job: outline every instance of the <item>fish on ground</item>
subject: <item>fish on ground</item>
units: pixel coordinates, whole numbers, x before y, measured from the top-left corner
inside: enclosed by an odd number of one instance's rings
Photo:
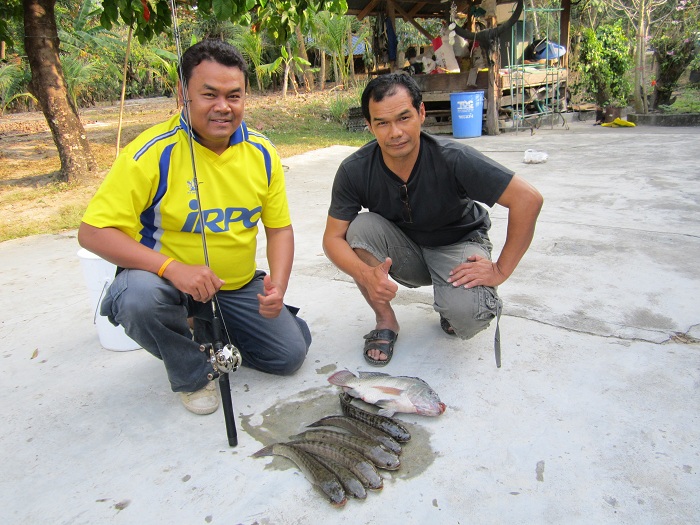
[[[254,453],[252,457],[260,457],[274,455],[286,457],[295,463],[313,485],[319,487],[329,498],[331,503],[335,506],[341,507],[346,504],[347,499],[344,489],[336,475],[323,465],[311,454],[283,443],[274,443]]]
[[[395,454],[400,455],[402,452],[402,448],[399,442],[398,442],[385,432],[366,423],[357,419],[342,415],[330,415],[308,425],[310,427],[325,427],[323,426],[335,427],[344,429],[356,435],[365,437],[379,443]]]
[[[440,401],[438,394],[422,379],[404,376],[392,376],[384,373],[372,372],[359,372],[359,377],[347,370],[342,370],[329,377],[328,381],[332,384],[342,387],[344,391],[353,397],[361,399],[365,402],[379,407],[378,415],[390,417],[397,412],[408,413],[414,413],[427,416],[437,416],[443,414],[447,406]]]
[[[322,456],[336,461],[347,468],[356,475],[363,485],[371,489],[380,490],[383,486],[383,480],[377,471],[373,463],[357,452],[351,449],[335,444],[324,442],[301,440],[287,442],[291,446],[305,451],[317,456]]]
[[[388,470],[397,470],[400,466],[400,461],[398,456],[384,447],[380,444],[363,437],[331,430],[316,429],[306,431],[290,438],[294,440],[304,439],[311,441],[319,441],[337,444],[355,450],[371,461],[376,467]]]
[[[335,474],[343,487],[346,493],[358,499],[366,499],[367,493],[364,487],[360,481],[349,469],[335,461],[322,456],[314,456],[318,461],[334,474]]]
[[[409,441],[411,437],[410,433],[406,427],[395,419],[368,412],[352,404],[352,397],[345,393],[339,394],[342,412],[347,416],[358,420],[368,424],[386,433],[399,443],[404,443]]]

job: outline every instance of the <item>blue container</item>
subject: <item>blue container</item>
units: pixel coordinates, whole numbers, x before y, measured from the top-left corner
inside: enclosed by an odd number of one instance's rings
[[[479,137],[482,133],[484,91],[473,91],[471,92],[450,93],[450,98],[453,138],[462,138]]]

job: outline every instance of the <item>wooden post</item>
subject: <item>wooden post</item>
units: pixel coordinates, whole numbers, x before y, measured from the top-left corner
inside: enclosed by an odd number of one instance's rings
[[[487,100],[486,123],[486,131],[488,135],[499,135],[499,130],[498,116],[501,94],[500,77],[499,72],[501,63],[500,56],[500,45],[498,37],[494,40],[490,40],[486,49],[488,65],[488,85]],[[495,10],[495,2],[493,2],[493,11],[487,14],[487,27],[492,28],[497,26],[497,20]]]

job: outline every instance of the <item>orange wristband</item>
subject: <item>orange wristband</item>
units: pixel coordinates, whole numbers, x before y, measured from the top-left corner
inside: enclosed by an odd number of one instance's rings
[[[166,259],[158,271],[157,274],[159,277],[163,277],[164,272],[171,262],[172,263],[175,259],[171,257],[167,259]]]

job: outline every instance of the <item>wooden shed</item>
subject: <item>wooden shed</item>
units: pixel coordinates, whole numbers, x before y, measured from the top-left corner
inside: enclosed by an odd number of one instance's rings
[[[448,133],[452,132],[449,105],[450,93],[483,90],[487,93],[485,107],[486,132],[496,134],[506,119],[516,123],[536,114],[561,111],[565,104],[565,96],[568,77],[568,55],[552,57],[549,45],[558,46],[565,50],[569,50],[569,27],[571,0],[561,0],[559,7],[544,9],[525,7],[512,29],[503,32],[499,39],[499,52],[495,61],[489,56],[485,64],[459,60],[459,69],[441,74],[415,74],[414,78],[421,88],[427,112],[425,127],[428,131]],[[457,0],[453,2],[436,0],[419,1],[411,0],[348,0],[348,13],[361,20],[369,16],[385,18],[394,28],[396,19],[400,18],[411,24],[432,43],[441,35],[429,34],[422,23],[425,19],[439,19],[448,24],[452,21],[470,31],[480,30],[478,24],[493,27],[504,22],[515,9],[517,2],[513,0]],[[528,46],[536,44],[545,45],[544,60],[526,60],[524,54]],[[404,65],[394,62],[372,73],[377,74],[400,69]],[[546,22],[546,32],[538,27],[538,21]],[[473,57],[474,42],[470,42]]]

